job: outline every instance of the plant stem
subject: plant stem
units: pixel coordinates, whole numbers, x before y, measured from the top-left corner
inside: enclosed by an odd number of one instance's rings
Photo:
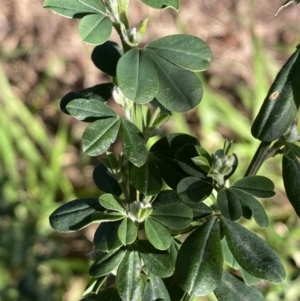
[[[182,297],[181,301],[193,301],[194,297],[193,295],[190,295],[186,292],[185,291],[183,298]]]
[[[245,177],[253,175],[257,175],[256,174],[265,160],[269,157],[269,148],[271,144],[271,142],[261,142],[246,172],[244,176]]]

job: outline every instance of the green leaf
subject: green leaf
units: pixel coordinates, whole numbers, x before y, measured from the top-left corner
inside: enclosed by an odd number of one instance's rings
[[[154,219],[165,226],[171,229],[183,229],[189,226],[192,221],[193,216],[193,212],[192,211],[187,205],[180,203],[175,203],[171,204],[167,204],[156,209],[151,213],[150,217]]]
[[[144,291],[142,300],[145,301],[162,300],[167,301],[171,301],[168,291],[164,283],[160,277],[158,277],[151,273],[148,273],[149,280],[147,282]]]
[[[234,269],[239,270],[241,269],[240,265],[237,262],[233,256],[231,252],[227,243],[227,241],[225,237],[223,237],[223,239],[221,241],[222,248],[224,259],[228,265]]]
[[[181,149],[176,152],[176,159],[181,168],[188,174],[195,177],[204,178],[204,177],[207,173],[200,167],[196,165],[192,159],[194,157],[198,156],[198,153],[195,145],[193,144],[185,144]],[[207,181],[211,181],[211,179],[207,177]]]
[[[147,48],[145,51],[151,59],[157,73],[159,82],[159,88],[158,92],[156,96],[157,101],[161,103],[164,107],[171,111],[180,112],[185,112],[190,110],[197,106],[200,102],[202,98],[203,92],[202,85],[199,79],[195,74],[190,71],[181,68],[169,62],[158,55],[153,51]]]
[[[87,154],[91,156],[96,156],[101,154],[107,150],[110,146],[116,139],[119,129],[121,123],[119,118],[110,117],[112,118],[101,119],[96,121],[85,130],[82,137],[82,145],[83,151]]]
[[[58,231],[63,232],[68,232],[78,230],[83,228],[93,222],[92,215],[97,211],[102,211],[103,207],[98,202],[97,198],[84,198],[82,199],[77,199],[64,204],[54,211],[50,216],[50,224],[52,228]]]
[[[81,3],[76,0],[63,0],[65,1],[57,0],[45,0],[44,3],[44,7],[60,15],[70,18],[81,18],[85,16],[85,15],[98,13],[98,11]]]
[[[109,301],[122,301],[116,289],[114,288],[106,288],[108,289],[101,290],[96,294],[92,294],[81,300],[82,301],[104,301],[102,300]]]
[[[119,212],[123,214],[126,214],[126,210],[122,201],[117,197],[111,194],[104,194],[99,197],[99,201],[102,206],[107,209]]]
[[[155,199],[152,203],[152,207],[154,210],[160,207],[165,205],[170,204],[182,203],[182,201],[179,196],[177,192],[173,190],[161,190],[159,194],[157,195]]]
[[[124,95],[131,100],[137,103],[142,104],[147,103],[154,99],[154,98],[158,92],[159,84],[157,75],[154,67],[151,61],[145,53],[145,52],[136,48],[133,48],[122,56],[118,63],[117,68],[117,73],[118,85]]]
[[[185,293],[178,284],[176,280],[174,275],[172,275],[172,276],[165,279],[164,278],[164,282],[166,286],[170,296],[170,299],[173,301],[180,301]]]
[[[122,242],[119,240],[118,235],[118,230],[120,223],[119,221],[115,222],[106,222],[100,223],[100,224],[96,231],[94,235],[94,239],[93,243],[94,243],[96,249],[101,251],[104,252],[110,252],[116,250],[122,246]]]
[[[209,197],[212,192],[213,188],[212,184],[205,178],[206,179],[202,179],[195,177],[186,177],[180,181],[177,187],[177,191],[180,196],[185,202],[190,203],[190,202],[195,203],[202,201]]]
[[[228,300],[233,301],[264,301],[264,299],[260,292],[254,288],[248,286],[244,283],[228,272],[224,271],[221,284],[215,289],[214,293],[218,301]]]
[[[120,220],[124,218],[125,216],[124,214],[116,212],[117,213],[112,212],[112,213],[95,212],[92,216],[92,220],[95,222],[111,222]]]
[[[232,186],[232,188],[236,188],[241,190],[254,196],[264,198],[269,198],[274,196],[275,194],[274,189],[274,185],[272,181],[266,177],[262,176],[249,176],[236,181]]]
[[[163,58],[172,63],[180,67],[196,72],[202,71],[206,70],[209,66],[211,59],[212,54],[210,48],[204,41],[197,37],[189,35],[181,34],[177,34],[175,35],[171,35],[152,41],[146,45],[146,49],[150,49]]]
[[[268,227],[269,223],[268,217],[263,206],[251,195],[247,193],[242,190],[233,188],[229,188],[229,189],[239,200],[242,206],[245,206],[250,208],[252,212],[254,218],[257,223],[260,227],[264,228]]]
[[[161,224],[150,218],[149,218],[145,220],[145,232],[147,237],[149,241],[156,249],[161,250],[165,250],[169,248],[171,244],[172,240],[172,238],[168,230],[163,226]]]
[[[97,293],[107,278],[106,276],[102,276],[104,277],[95,278],[91,278],[91,279],[87,285],[83,293],[84,296],[88,294],[91,294],[88,296],[92,296],[93,294],[91,293]],[[95,294],[94,296],[96,296]]]
[[[106,166],[102,163],[95,165],[95,167],[93,173],[93,179],[95,183],[99,189],[106,193],[113,194],[119,197],[122,193],[120,186],[117,181],[113,176],[108,170]]]
[[[123,220],[119,227],[118,232],[118,236],[123,245],[127,245],[131,244],[136,240],[137,236],[137,228],[135,224],[131,219],[126,217]]]
[[[103,253],[99,260],[92,264],[90,268],[89,272],[92,277],[99,277],[104,276],[111,272],[118,267],[120,263],[125,255],[126,251],[124,249],[120,249],[119,251],[107,253]]]
[[[286,143],[286,147],[287,149],[285,153],[285,156],[292,160],[295,160],[297,157],[300,158],[300,147],[298,145],[291,143]]]
[[[285,271],[283,266],[279,259],[273,250],[259,237],[245,228],[236,223],[226,219],[222,219],[222,222],[227,242],[231,252],[238,263],[242,268],[250,274],[258,278],[267,280],[267,281],[275,283],[281,283],[285,277]]]
[[[155,195],[161,190],[162,186],[163,185],[159,170],[150,155],[148,159],[145,164],[140,167],[132,166],[131,170],[130,171],[130,177],[132,181],[132,183],[135,188],[146,196]]]
[[[241,269],[241,273],[245,283],[249,286],[255,285],[259,283],[261,279],[255,277],[246,272],[245,270]]]
[[[136,301],[140,300],[143,292],[144,286],[142,279],[140,277],[140,273],[142,268],[141,266],[141,262],[138,251],[134,249],[127,250],[127,252],[118,268],[117,273],[116,282],[116,286],[122,301]]]
[[[222,214],[224,216],[229,219],[233,221],[238,220],[242,215],[242,207],[238,197],[230,190],[226,188],[222,188],[219,192],[217,198],[217,203],[218,207]]]
[[[119,47],[119,45],[114,42],[110,41],[107,41],[101,45],[96,46],[93,51],[91,57],[92,60],[95,66],[102,71],[113,77],[116,77],[116,73],[117,65],[119,60],[123,54],[123,50]]]
[[[186,203],[186,205],[187,205],[192,209],[193,213],[193,219],[195,220],[203,218],[211,215],[212,213],[212,212],[211,208],[207,206],[207,205],[202,202],[197,202],[199,203]]]
[[[82,18],[82,19],[79,24],[78,31],[79,29],[79,34],[83,42],[90,44],[102,44],[107,41],[111,34],[112,28],[112,23],[109,17],[106,16],[102,14],[91,14],[93,15],[88,15]]]
[[[91,8],[96,10],[101,13],[106,14],[106,9],[102,2],[103,1],[93,0],[77,0],[81,3]]]
[[[61,100],[60,105],[61,110],[66,114],[71,114],[67,111],[66,107],[70,101],[74,100],[75,99],[82,99],[97,100],[104,103],[110,98],[112,94],[113,84],[111,83],[104,83],[106,84],[101,84],[79,91],[74,91],[70,92],[64,96]]]
[[[296,117],[299,106],[300,93],[299,84],[300,76],[299,72],[300,64],[300,49],[297,45],[297,49],[282,68],[276,77],[270,89],[258,114],[252,126],[252,135],[256,138],[262,141],[273,141],[281,137],[289,128]]]
[[[214,290],[220,283],[222,275],[223,259],[222,250],[220,240],[220,233],[219,224],[217,218],[212,218],[190,234],[181,247],[178,254],[176,264],[175,275],[178,283],[188,294],[192,295],[203,296]]]
[[[138,240],[137,244],[140,255],[145,265],[151,273],[152,273],[162,278],[164,278],[168,277],[172,274],[174,270],[174,266],[172,258],[168,251],[164,251],[158,250],[154,247],[153,247],[149,241],[145,240]]]
[[[139,167],[146,163],[148,156],[148,152],[145,145],[146,144],[144,138],[142,134],[139,130],[134,124],[127,120],[122,120],[121,125],[122,145],[124,154],[131,163],[138,167]]]
[[[294,209],[298,216],[300,216],[300,164],[297,159],[293,160],[289,159],[288,157],[284,155],[282,159],[282,173],[283,181],[286,193],[289,200]]]
[[[161,9],[165,8],[170,7],[176,10],[180,9],[179,8],[179,0],[142,0],[142,2],[149,6],[157,9]]]
[[[100,119],[112,117],[116,117],[118,116],[116,112],[111,108],[107,105],[97,100],[87,99],[82,99],[81,98],[70,101],[66,107],[66,108],[70,114],[74,117],[79,120],[84,120],[87,118],[94,117],[92,118]]]

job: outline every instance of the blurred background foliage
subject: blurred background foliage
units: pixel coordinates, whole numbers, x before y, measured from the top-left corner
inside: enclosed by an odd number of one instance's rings
[[[81,135],[86,125],[62,114],[59,108],[59,101],[63,95],[72,90],[77,90],[110,80],[94,67],[90,59],[93,46],[82,44],[77,33],[76,20],[68,20],[43,9],[41,0],[1,0],[0,5],[0,217],[0,301],[78,301],[88,280],[87,272],[89,265],[86,254],[91,251],[94,229],[93,225],[79,232],[61,235],[49,228],[48,215],[63,202],[82,196],[98,196],[99,192],[92,181],[93,166],[100,160],[83,155],[80,147]],[[148,31],[142,43],[162,36],[181,32],[195,35],[205,40],[211,47],[213,54],[213,63],[203,78],[205,93],[201,105],[196,109],[183,115],[175,114],[165,128],[165,132],[184,132],[198,136],[203,146],[211,153],[222,146],[224,137],[235,140],[235,149],[240,163],[234,179],[242,176],[258,144],[250,135],[251,123],[275,75],[298,43],[300,6],[290,6],[274,16],[283,0],[248,1],[244,0],[181,0],[182,5],[178,16],[173,10],[159,11],[148,8],[137,0],[131,0],[130,8],[132,25],[136,25],[145,17],[150,16]],[[246,221],[247,226],[266,239],[268,243],[280,256],[287,271],[287,279],[283,285],[271,285],[263,281],[257,285],[268,301],[300,301],[300,223],[284,195],[280,173],[280,160],[270,159],[259,172],[270,176],[276,185],[277,195],[271,200],[264,201],[270,220],[270,227],[265,230],[258,229],[253,222]],[[120,152],[120,146],[117,142],[113,147],[114,152]],[[216,300],[210,295],[196,300]],[[113,34],[112,39],[118,42],[117,35]]]

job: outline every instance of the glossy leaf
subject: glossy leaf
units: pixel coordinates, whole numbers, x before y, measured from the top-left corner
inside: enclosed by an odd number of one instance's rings
[[[275,195],[273,182],[269,179],[263,176],[259,176],[255,175],[257,176],[249,176],[241,179],[235,182],[232,186],[232,188],[236,188],[241,190],[254,196],[264,198],[269,198],[274,196]]]
[[[134,249],[127,250],[127,252],[118,268],[117,273],[116,282],[116,286],[122,301],[138,301],[141,297],[144,289],[144,285],[140,276],[141,268],[141,262],[138,251]]]
[[[286,151],[284,155],[288,158],[292,160],[295,160],[297,157],[300,158],[300,147],[298,145],[291,143],[286,143]]]
[[[242,190],[233,188],[228,189],[235,194],[234,195],[239,199],[239,200],[242,206],[245,206],[250,208],[252,212],[252,214],[255,220],[260,227],[264,228],[268,227],[269,223],[268,217],[266,213],[264,208],[258,200],[257,200],[251,195],[247,193]]]
[[[111,174],[108,170],[103,163],[100,163],[95,166],[93,173],[93,179],[95,183],[99,189],[106,193],[113,194],[117,196],[119,196],[123,193],[116,179]]]
[[[149,55],[158,75],[159,84],[159,88],[158,92],[156,96],[157,101],[161,103],[164,107],[171,111],[180,112],[185,112],[190,110],[197,106],[200,102],[202,98],[203,92],[202,85],[199,79],[195,74],[190,71],[181,68],[169,62],[158,55],[153,51],[149,49],[144,51]]]
[[[156,197],[152,204],[152,207],[154,210],[160,207],[165,205],[170,204],[182,203],[182,201],[179,196],[177,192],[173,190],[161,190],[159,194]]]
[[[161,250],[165,250],[169,248],[171,244],[172,240],[172,238],[169,232],[166,228],[156,221],[150,218],[149,218],[145,220],[145,232],[147,237],[149,241],[156,249]]]
[[[145,240],[138,240],[137,244],[140,255],[145,265],[151,273],[152,273],[159,277],[164,278],[168,277],[172,274],[174,270],[174,266],[171,255],[166,251],[162,251],[157,249],[151,245],[149,241]]]
[[[81,18],[85,16],[85,15],[98,13],[98,11],[77,1],[78,0],[63,0],[65,1],[57,0],[45,0],[44,3],[44,7],[60,15],[70,18]]]
[[[223,237],[223,239],[221,241],[222,248],[224,259],[228,265],[234,269],[239,270],[241,269],[240,265],[237,262],[231,252],[227,243],[227,241],[225,237]]]
[[[223,216],[233,221],[238,220],[242,215],[242,207],[238,197],[230,190],[226,188],[224,188],[219,191],[217,198],[217,205]]]
[[[119,60],[123,54],[123,50],[119,47],[119,45],[114,42],[110,41],[107,41],[101,45],[96,46],[93,51],[91,57],[92,60],[94,64],[97,68],[111,76],[116,77],[116,73],[117,65]]]
[[[82,145],[83,151],[87,154],[91,156],[96,156],[101,154],[106,151],[115,140],[119,131],[120,123],[121,123],[119,117],[115,118],[111,117],[111,118],[102,119],[96,121],[87,128],[84,132],[82,138]]]
[[[101,290],[96,294],[94,294],[90,295],[80,301],[104,301],[102,300],[109,301],[122,301],[116,289],[114,288],[106,288],[108,289]]]
[[[154,219],[165,226],[171,229],[183,229],[189,226],[192,221],[193,216],[193,212],[192,211],[187,205],[180,203],[175,203],[171,204],[167,204],[156,209],[151,213],[150,217]]]
[[[139,130],[134,124],[127,120],[122,120],[121,126],[121,130],[123,150],[124,154],[131,163],[138,167],[139,167],[146,163],[148,156],[148,152],[145,145],[145,141],[142,134]]]
[[[111,194],[104,194],[99,197],[99,201],[102,206],[107,209],[110,210],[119,212],[123,214],[126,214],[126,210],[123,203],[122,202],[119,198]]]
[[[91,14],[93,15],[88,15],[82,18],[82,19],[79,24],[78,31],[79,29],[79,34],[83,42],[90,44],[98,45],[103,43],[107,41],[111,34],[112,30],[112,23],[109,17],[106,16],[102,14]]]
[[[78,230],[83,228],[93,222],[92,215],[97,211],[102,211],[103,207],[98,202],[97,198],[84,198],[82,199],[77,199],[64,204],[54,211],[50,216],[50,224],[52,228],[58,231],[63,232],[68,232]]]
[[[260,279],[255,277],[248,273],[243,269],[241,269],[241,273],[245,283],[249,286],[255,285],[259,283],[262,280]]]
[[[107,276],[102,276],[104,277],[95,278],[91,278],[85,289],[83,293],[84,296],[88,294],[91,294],[88,296],[93,296],[91,295],[97,296],[92,293],[94,293],[96,294],[99,290],[107,278]]]
[[[219,286],[215,289],[214,293],[218,301],[228,300],[233,301],[263,301],[265,300],[261,294],[258,290],[252,287],[248,286],[243,282],[228,272],[224,271],[222,278],[222,281]]]
[[[118,85],[124,95],[131,100],[137,103],[142,104],[147,103],[154,99],[154,98],[158,92],[159,84],[157,75],[154,67],[151,61],[145,53],[145,52],[136,48],[133,48],[122,56],[118,63],[117,68],[117,73]]]
[[[197,229],[185,240],[179,251],[177,258],[175,274],[178,283],[185,291],[191,295],[203,296],[214,290],[220,283],[222,275],[223,265],[223,258],[220,240],[220,232],[218,220],[216,218],[212,218]]]
[[[122,242],[120,240],[118,236],[118,230],[120,223],[119,221],[115,222],[106,222],[100,223],[100,224],[95,233],[93,242],[95,246],[96,250],[99,250],[103,252],[110,252],[115,250],[121,247],[122,246]]]
[[[299,80],[300,78],[299,72],[300,62],[300,49],[298,48],[282,68],[276,77],[256,118],[252,126],[252,135],[256,138],[262,141],[273,141],[281,137],[288,129],[296,117],[299,106],[300,98]]]
[[[91,117],[98,119],[100,119],[112,117],[116,117],[118,116],[116,112],[111,108],[107,105],[102,102],[97,101],[99,100],[83,99],[82,100],[81,98],[70,101],[66,107],[66,108],[70,114],[74,117],[79,120],[84,120]]]
[[[101,13],[106,14],[106,9],[102,2],[97,0],[77,0],[81,3],[91,8],[96,10]]]
[[[133,243],[137,237],[137,228],[135,224],[131,219],[126,217],[123,220],[119,227],[118,232],[118,236],[123,245],[128,245]]]
[[[206,178],[204,179],[199,178],[195,177],[186,177],[180,181],[177,187],[177,191],[180,196],[185,202],[189,202],[196,203],[204,200],[209,197],[212,192],[213,188],[212,184]]]
[[[267,280],[267,281],[275,283],[281,283],[285,277],[285,271],[283,266],[279,259],[273,250],[259,237],[245,228],[236,223],[223,218],[222,222],[227,242],[230,250],[236,260],[241,267],[250,274],[258,278]]]
[[[199,203],[185,203],[192,209],[193,213],[193,219],[195,220],[203,218],[211,215],[212,213],[212,212],[211,208],[207,206],[207,205],[202,202],[197,202]]]
[[[106,84],[100,84],[83,90],[70,92],[63,97],[60,103],[60,107],[62,111],[66,114],[71,114],[67,111],[66,107],[70,101],[77,99],[83,99],[96,100],[104,103],[111,97],[112,93],[113,84],[109,83],[104,83]]]
[[[90,268],[89,272],[92,277],[99,277],[104,276],[111,272],[118,267],[120,263],[125,255],[126,251],[124,249],[120,249],[119,251],[107,253],[103,253],[99,260],[92,264]]]
[[[142,300],[145,301],[162,300],[167,301],[171,301],[168,291],[163,281],[160,277],[154,275],[154,274],[148,273],[151,275],[148,275],[149,278],[147,282],[143,293],[143,296]]]
[[[132,183],[135,188],[146,196],[155,195],[161,190],[162,186],[163,185],[161,176],[159,171],[153,159],[149,155],[147,162],[143,165],[140,167],[132,166],[130,173],[130,177],[132,181]]]
[[[294,160],[289,159],[288,157],[284,155],[282,159],[282,173],[283,181],[286,193],[289,200],[298,216],[300,217],[300,165],[299,160],[295,158]]]
[[[211,59],[212,54],[210,48],[204,41],[197,37],[189,35],[181,34],[176,34],[163,37],[150,42],[146,45],[146,49],[150,49],[160,56],[172,63],[180,67],[196,72],[202,71],[206,70],[209,66]]]
[[[141,0],[141,1],[149,6],[157,9],[161,9],[169,7],[175,8],[173,9],[178,10],[179,6],[179,0]]]

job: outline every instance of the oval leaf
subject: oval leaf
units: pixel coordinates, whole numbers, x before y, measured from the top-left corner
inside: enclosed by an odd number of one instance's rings
[[[151,61],[148,57],[143,51],[136,48],[133,48],[122,56],[118,63],[117,68],[117,73],[118,85],[124,95],[131,100],[137,103],[142,104],[147,103],[154,99],[158,91],[159,84],[157,75],[154,67]]]
[[[159,84],[159,88],[158,92],[156,96],[157,101],[161,103],[164,107],[171,111],[181,112],[185,112],[190,110],[197,106],[200,102],[202,98],[203,92],[202,85],[199,79],[195,74],[190,71],[181,68],[169,62],[158,55],[153,51],[149,49],[144,50],[149,56],[156,70],[158,76]]]
[[[119,60],[123,54],[123,50],[119,47],[119,45],[114,42],[110,41],[108,41],[100,45],[96,46],[93,51],[91,57],[92,60],[95,66],[102,71],[113,77],[116,77],[116,73],[117,65]]]
[[[121,200],[117,197],[111,194],[104,194],[99,197],[99,201],[102,206],[107,209],[110,210],[119,212],[123,214],[126,214],[126,211],[124,206]]]
[[[212,54],[210,48],[204,41],[197,37],[189,35],[181,34],[177,34],[168,36],[152,41],[146,45],[146,48],[151,50],[165,59],[178,66],[195,72],[202,71],[206,70],[209,66],[211,59]]]
[[[165,278],[171,276],[174,270],[174,266],[172,258],[168,251],[162,251],[157,249],[151,245],[149,241],[145,240],[138,240],[137,244],[140,255],[145,265],[151,273],[152,273],[162,278]]]
[[[298,48],[282,68],[276,77],[258,114],[252,126],[251,132],[254,137],[262,141],[273,141],[281,137],[288,129],[296,117],[299,106],[299,97],[300,95],[299,84],[300,49]]]
[[[263,301],[265,300],[261,294],[258,290],[252,287],[248,286],[243,282],[228,272],[224,271],[221,284],[215,289],[214,293],[218,301],[228,300],[233,301]]]
[[[95,233],[93,242],[95,246],[96,249],[101,251],[104,252],[110,252],[115,250],[121,247],[123,243],[119,240],[118,235],[118,227],[119,229],[120,222],[103,222],[102,224],[101,222]]]
[[[98,120],[96,121],[85,130],[82,137],[82,144],[83,152],[91,156],[96,156],[101,154],[107,150],[110,146],[116,139],[119,129],[120,125],[120,121],[118,117],[114,118],[109,118]]]
[[[83,42],[90,44],[101,44],[107,41],[111,34],[112,28],[112,24],[110,18],[102,14],[92,14],[84,17],[82,19],[79,24],[78,31],[79,29],[79,34]]]
[[[137,237],[137,228],[135,224],[131,219],[126,217],[123,220],[119,227],[118,232],[118,236],[120,240],[123,244],[124,245],[132,244],[135,240]]]
[[[149,6],[157,9],[161,9],[169,7],[174,8],[176,10],[180,9],[179,8],[179,0],[142,0],[142,2]]]
[[[145,145],[146,144],[144,138],[142,134],[139,130],[134,124],[127,120],[122,120],[121,127],[122,142],[123,150],[124,154],[131,163],[138,167],[139,167],[146,163],[148,156],[148,152]]]
[[[103,207],[98,202],[97,198],[84,198],[82,199],[77,199],[64,204],[54,211],[50,216],[50,224],[52,228],[58,231],[63,232],[68,232],[78,230],[83,228],[93,222],[92,215],[97,211],[102,211]]]
[[[162,300],[167,301],[171,301],[168,291],[164,283],[161,278],[154,275],[155,274],[148,273],[149,280],[147,282],[144,291],[142,300],[145,301]]]
[[[98,212],[94,212],[92,216],[92,220],[95,222],[111,222],[120,220],[124,218],[125,216],[124,214],[117,212],[108,213]]]
[[[122,301],[136,301],[140,300],[143,292],[144,286],[142,279],[140,277],[140,273],[142,268],[141,265],[141,261],[139,257],[138,251],[134,249],[126,251],[126,254],[118,268],[117,273],[116,282],[116,286]]]
[[[146,163],[140,167],[132,166],[130,173],[130,177],[132,181],[132,183],[135,188],[146,196],[155,195],[161,190],[163,184],[162,181],[159,170],[154,162],[151,158],[151,156],[150,155]]]
[[[106,14],[106,9],[102,2],[97,0],[77,0],[81,3],[104,14]]]
[[[125,255],[126,251],[124,249],[120,249],[119,251],[107,253],[103,253],[99,260],[98,259],[95,263],[94,262],[90,268],[89,272],[92,277],[99,277],[104,276],[111,272],[118,267],[120,263]]]
[[[161,250],[165,250],[169,248],[171,244],[172,240],[172,238],[168,230],[163,226],[161,224],[150,218],[149,218],[145,220],[145,232],[147,237],[149,241],[156,249]]]
[[[285,190],[288,198],[298,216],[300,217],[300,164],[297,159],[293,160],[289,159],[288,157],[284,155],[282,159],[282,174]]]
[[[223,268],[223,260],[222,249],[220,239],[220,232],[218,220],[216,218],[212,218],[190,234],[181,247],[178,254],[176,264],[175,274],[178,284],[187,292],[191,295],[203,296],[214,290],[219,284],[221,280]]]
[[[84,99],[78,98],[80,99],[75,99],[69,102],[66,108],[70,114],[74,117],[79,120],[84,120],[87,118],[91,117],[95,118],[100,119],[111,117],[116,117],[118,116],[116,112],[111,108],[107,105],[102,102],[97,101],[97,100],[88,99]]]
[[[274,196],[275,194],[274,189],[274,185],[272,181],[266,177],[262,176],[256,176],[258,175],[254,176],[249,176],[241,179],[235,182],[232,186],[232,188],[236,188],[241,190],[254,196],[264,198],[269,198]]]
[[[212,193],[213,187],[210,181],[205,178],[206,179],[202,179],[195,177],[186,177],[180,181],[177,187],[177,191],[180,196],[184,201],[188,203],[192,202],[193,203],[197,203],[204,200],[209,197],[209,195]]]
[[[283,266],[279,259],[273,250],[259,237],[245,228],[236,223],[226,219],[223,219],[222,221],[227,242],[230,250],[236,260],[241,267],[250,274],[258,278],[267,280],[267,281],[275,283],[281,283],[285,277],[285,271]]]
[[[179,203],[174,203],[172,204],[167,204],[156,209],[151,213],[150,217],[154,219],[168,228],[176,230],[177,229],[183,229],[189,226],[192,221],[193,216],[193,212],[192,211],[187,205]]]
[[[238,197],[231,191],[231,190],[224,188],[219,191],[217,198],[217,203],[218,207],[222,214],[224,216],[229,219],[233,221],[238,220],[242,215],[242,207]]]

